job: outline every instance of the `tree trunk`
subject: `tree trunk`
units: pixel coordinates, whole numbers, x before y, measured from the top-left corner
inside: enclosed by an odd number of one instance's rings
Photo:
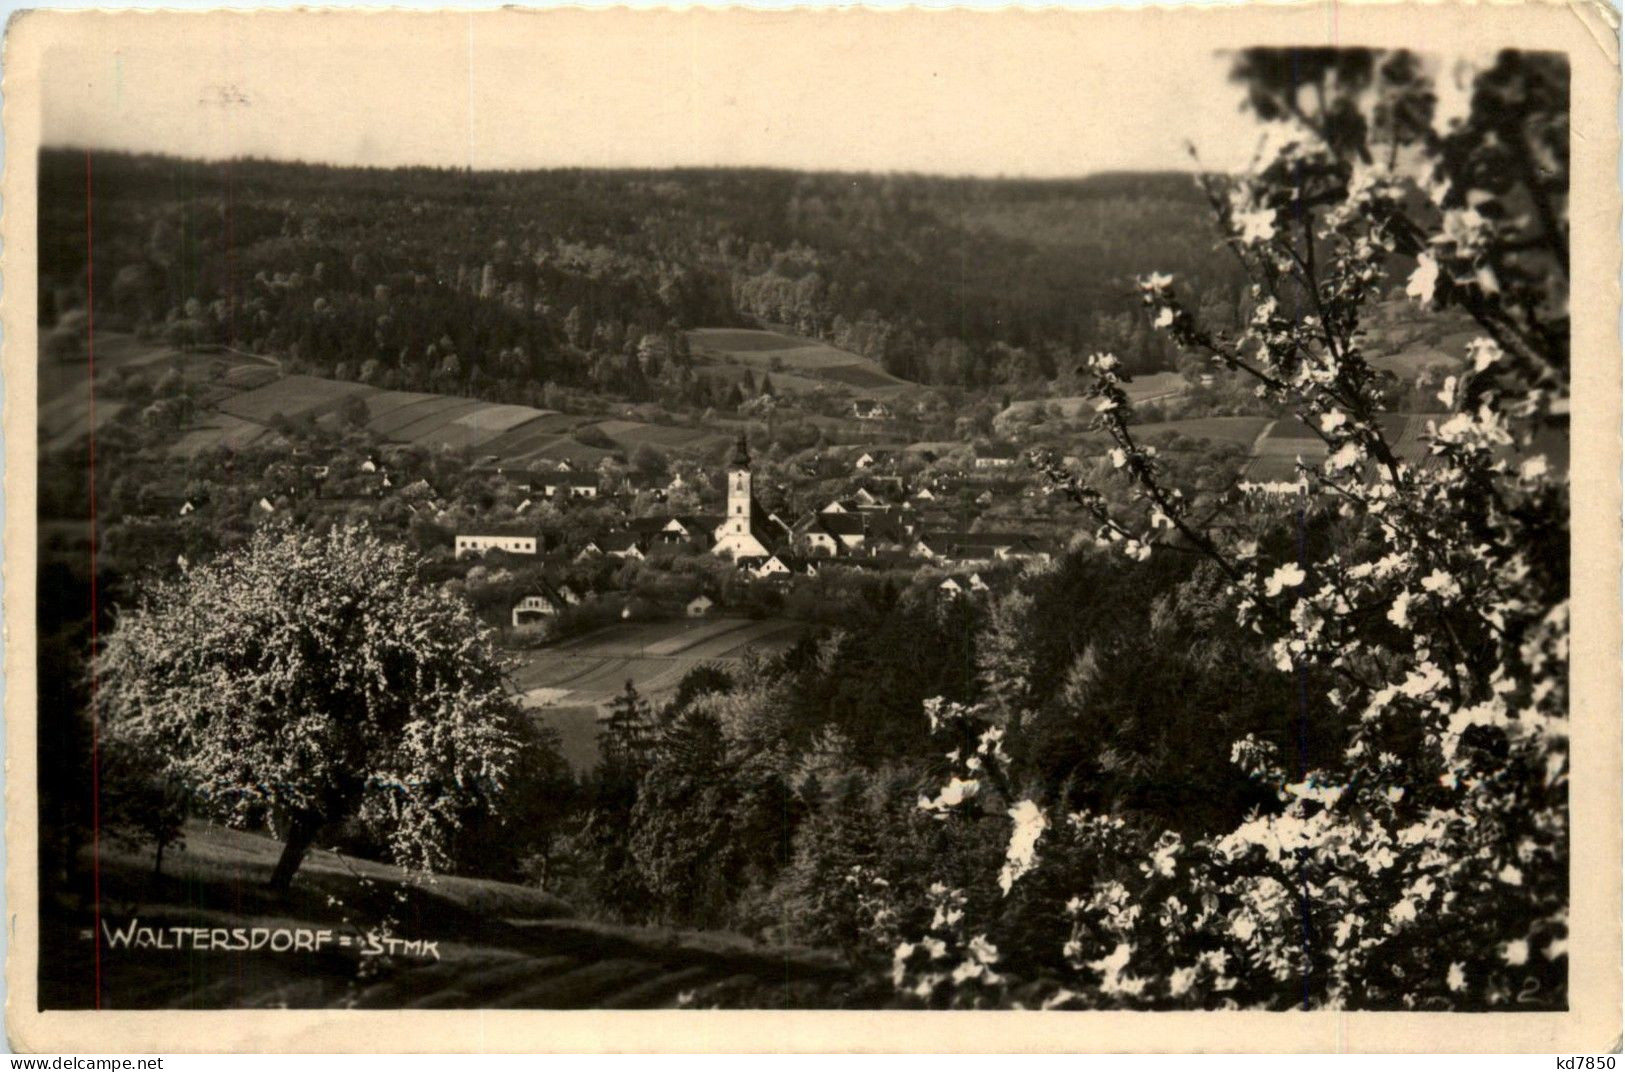
[[[321,825],[319,818],[304,812],[291,818],[283,851],[268,881],[268,888],[283,894],[290,888],[292,880]]]

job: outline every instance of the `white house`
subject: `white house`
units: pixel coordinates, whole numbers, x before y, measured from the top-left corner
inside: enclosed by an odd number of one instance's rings
[[[764,561],[754,567],[751,571],[756,578],[765,578],[775,576],[787,576],[793,572],[788,564],[779,556],[775,554],[766,556]]]
[[[547,482],[543,486],[543,494],[549,498],[563,496],[571,498],[597,498],[599,489],[595,481],[579,478],[573,478],[566,481]]]
[[[974,464],[976,469],[1006,468],[1015,464],[1019,458],[1019,451],[1016,447],[1002,444],[993,444],[977,449]]]
[[[533,534],[473,534],[458,534],[455,538],[455,556],[460,558],[467,554],[483,553],[493,550],[501,550],[509,553],[533,555],[537,553],[537,537]]]
[[[855,399],[852,404],[852,415],[856,418],[862,420],[882,420],[889,419],[892,415],[891,409],[885,403],[871,399]]]
[[[702,594],[689,601],[686,607],[687,617],[702,617],[709,613],[715,603],[707,596]]]
[[[545,595],[539,594],[531,594],[523,597],[512,609],[512,625],[516,628],[529,624],[533,624],[540,619],[556,616],[561,608]]]
[[[957,596],[962,595],[965,589],[954,577],[947,577],[938,586],[939,591],[949,596]]]

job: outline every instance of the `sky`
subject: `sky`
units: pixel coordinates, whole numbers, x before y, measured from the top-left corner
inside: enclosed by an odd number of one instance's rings
[[[1007,17],[990,13],[575,11],[536,13],[119,15],[82,23],[58,37],[43,59],[42,136],[46,144],[141,150],[215,159],[247,155],[373,166],[420,164],[484,168],[733,166],[1047,177],[1126,169],[1190,168],[1185,141],[1196,143],[1205,167],[1232,168],[1247,162],[1259,135],[1208,36],[1168,30],[1159,14]]]

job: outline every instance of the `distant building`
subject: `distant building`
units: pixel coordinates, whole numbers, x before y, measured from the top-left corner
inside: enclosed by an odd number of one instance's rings
[[[838,554],[842,545],[839,537],[824,521],[832,515],[825,513],[809,514],[792,529],[793,544],[803,553],[810,554],[834,555]]]
[[[566,599],[561,592],[544,580],[537,583],[536,590],[526,595],[513,607],[511,612],[512,624],[515,628],[535,624],[542,620],[556,616],[572,601]]]
[[[1004,468],[1014,465],[1021,455],[1019,449],[1013,445],[1001,444],[990,444],[977,449],[974,464],[976,469]]]
[[[787,579],[796,574],[808,573],[805,562],[781,553],[767,556],[758,560],[752,560],[748,567],[750,572],[759,579]],[[807,575],[813,575],[817,571],[813,571]]]
[[[500,550],[508,553],[533,555],[537,553],[537,537],[535,533],[505,532],[475,532],[457,534],[454,539],[455,557],[460,558],[467,554],[481,554],[493,550]]]
[[[1046,562],[1052,557],[1035,536],[1021,533],[977,533],[950,531],[922,534],[911,551],[917,557],[944,563],[967,565],[1012,561],[1033,561]]]
[[[871,399],[855,399],[852,404],[852,414],[856,419],[865,420],[881,420],[890,419],[893,415],[891,408],[883,402]]]
[[[637,533],[628,531],[608,534],[598,541],[598,545],[604,554],[625,559],[641,560],[646,558]]]
[[[593,480],[578,478],[569,482],[565,486],[569,497],[593,499],[598,497],[599,489],[597,482]]]
[[[714,606],[714,601],[702,593],[690,601],[686,606],[686,612],[688,617],[702,617],[709,613]]]

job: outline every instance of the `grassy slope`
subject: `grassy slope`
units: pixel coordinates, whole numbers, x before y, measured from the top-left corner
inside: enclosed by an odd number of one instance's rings
[[[571,920],[563,903],[537,890],[495,882],[449,877],[416,886],[394,867],[317,852],[304,865],[288,898],[279,901],[262,890],[280,847],[267,838],[195,822],[188,825],[186,848],[168,853],[163,883],[151,881],[150,855],[103,843],[100,856],[103,919],[116,927],[134,918],[153,926],[333,928],[336,933],[359,933],[391,908],[402,922],[395,934],[439,942],[440,959],[361,958],[353,951],[258,953],[103,950],[101,968],[103,1008],[354,1007],[530,1008],[704,1006],[817,1007],[858,1001],[843,966],[826,953],[761,947],[735,935],[615,926]],[[94,974],[89,905],[77,911],[49,913],[42,922],[42,1005],[48,1009],[89,1005]]]
[[[766,372],[780,391],[805,392],[821,387],[857,396],[889,397],[914,385],[887,372],[877,361],[813,340],[804,339],[777,332],[742,329],[696,329],[687,333],[695,357],[727,366],[750,369],[758,374]]]
[[[531,695],[534,715],[559,732],[565,758],[579,770],[597,763],[598,711],[624,690],[625,681],[632,680],[643,699],[658,705],[671,697],[685,674],[705,662],[736,662],[750,647],[771,651],[791,645],[804,631],[798,623],[775,620],[757,621],[722,617],[705,619],[613,625],[583,636],[525,653],[515,677],[519,689]]]

